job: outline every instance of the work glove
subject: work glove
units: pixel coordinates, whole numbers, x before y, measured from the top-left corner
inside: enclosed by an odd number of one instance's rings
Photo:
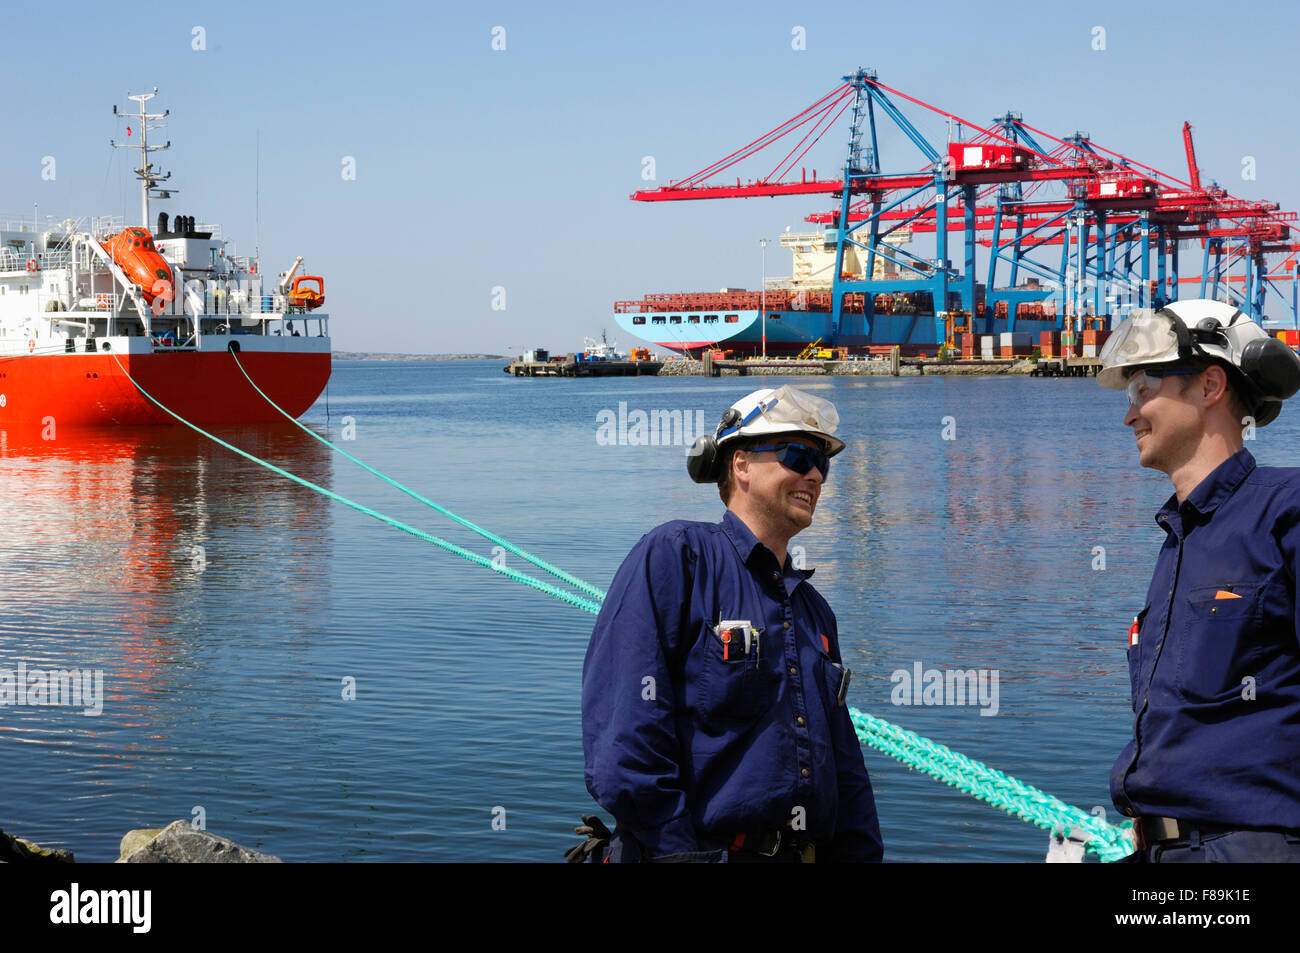
[[[611,839],[611,833],[601,819],[595,815],[581,815],[582,825],[574,828],[574,832],[587,838],[583,842],[566,850],[565,857],[568,863],[585,863],[593,853],[600,857],[599,851],[608,845]]]

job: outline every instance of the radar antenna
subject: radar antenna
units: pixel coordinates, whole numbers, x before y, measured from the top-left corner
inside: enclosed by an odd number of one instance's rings
[[[169,180],[172,173],[155,169],[149,158],[150,153],[170,149],[170,141],[160,146],[149,146],[148,133],[163,128],[170,111],[166,110],[161,114],[151,114],[146,111],[146,103],[157,95],[157,86],[152,93],[128,95],[128,99],[139,103],[139,114],[119,112],[115,104],[112,112],[117,118],[139,121],[139,144],[110,142],[111,147],[137,149],[141,152],[140,168],[134,170],[141,183],[142,218],[141,223],[146,230],[150,229],[149,198],[168,199],[176,189],[158,189],[158,184]],[[128,125],[128,136],[133,135]]]

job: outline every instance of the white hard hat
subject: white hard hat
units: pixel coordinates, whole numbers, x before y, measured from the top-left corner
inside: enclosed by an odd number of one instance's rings
[[[779,388],[755,391],[735,403],[724,416],[724,423],[715,437],[720,445],[728,441],[745,437],[795,432],[805,432],[821,437],[825,443],[827,456],[834,456],[845,448],[845,443],[832,436],[839,423],[838,413],[831,402],[785,385]]]
[[[1240,368],[1242,350],[1250,340],[1269,337],[1261,328],[1233,306],[1212,300],[1197,299],[1177,302],[1158,310],[1138,309],[1119,325],[1105,343],[1099,356],[1103,367],[1097,378],[1102,387],[1119,390],[1126,387],[1127,368],[1186,362],[1199,358],[1216,358]]]
[[[817,437],[824,443],[827,456],[833,457],[845,448],[845,443],[832,435],[839,424],[838,414],[831,402],[786,385],[778,388],[768,388],[752,392],[736,402],[724,413],[715,435],[706,434],[697,439],[688,456],[688,471],[696,482],[719,482],[721,460],[719,453],[729,443],[745,438],[792,433],[806,433]]]
[[[1300,360],[1287,344],[1274,338],[1233,305],[1206,299],[1194,299],[1175,302],[1158,310],[1137,309],[1115,329],[1098,355],[1103,366],[1096,379],[1105,388],[1123,390],[1131,370],[1139,367],[1184,364],[1202,359],[1227,365],[1259,425],[1272,421],[1280,411],[1282,401],[1300,390]]]

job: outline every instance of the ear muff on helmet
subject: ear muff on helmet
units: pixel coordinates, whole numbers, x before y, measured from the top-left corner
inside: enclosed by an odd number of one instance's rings
[[[695,483],[718,483],[720,474],[716,472],[719,468],[717,439],[714,435],[704,434],[697,437],[689,451],[686,462],[688,473]]]
[[[1232,368],[1238,381],[1244,383],[1242,390],[1247,398],[1255,425],[1261,427],[1277,419],[1285,400],[1300,391],[1300,359],[1285,342],[1271,337],[1252,340],[1241,350],[1241,369]]]
[[[1282,399],[1267,395],[1254,380],[1236,366],[1222,361],[1215,361],[1216,365],[1222,367],[1232,383],[1242,403],[1256,426],[1263,426],[1275,419],[1282,409]]]
[[[721,478],[721,463],[719,451],[719,438],[725,436],[742,424],[742,414],[733,407],[723,413],[718,427],[714,435],[704,434],[697,437],[688,453],[687,464],[688,473],[695,483],[719,483]]]
[[[1273,421],[1279,415],[1282,408],[1282,399],[1265,397],[1256,401],[1253,414],[1255,425],[1260,428]]]
[[[1246,344],[1241,355],[1241,370],[1265,396],[1285,400],[1300,391],[1300,358],[1284,341],[1269,337],[1253,340]]]

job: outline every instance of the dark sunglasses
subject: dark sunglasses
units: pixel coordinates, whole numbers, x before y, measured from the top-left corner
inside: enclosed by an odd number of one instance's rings
[[[830,461],[826,453],[819,448],[813,447],[800,443],[779,444],[759,446],[748,448],[750,452],[775,451],[777,461],[787,468],[801,475],[807,474],[814,466],[821,472],[823,480],[828,478]]]

